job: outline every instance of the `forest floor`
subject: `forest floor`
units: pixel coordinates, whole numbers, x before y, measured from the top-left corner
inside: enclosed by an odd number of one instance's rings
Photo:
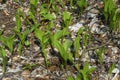
[[[58,25],[56,26],[62,27],[61,23],[62,19],[61,18],[61,14],[66,10],[70,12],[72,17],[72,21],[69,27],[70,36],[73,41],[75,37],[79,28],[83,27],[87,29],[89,28],[90,30],[91,38],[86,50],[84,51],[83,41],[79,42],[81,43],[81,47],[79,51],[80,56],[82,53],[83,55],[76,59],[76,62],[80,67],[82,69],[85,62],[86,61],[88,61],[90,66],[88,67],[96,67],[96,70],[91,73],[90,72],[90,76],[91,80],[120,80],[120,31],[117,31],[113,33],[110,32],[109,26],[104,23],[104,19],[102,14],[101,16],[101,9],[100,9],[103,5],[101,1],[102,0],[88,0],[89,5],[86,7],[82,14],[80,18],[78,16],[76,12],[74,11],[69,11],[67,3],[63,3],[65,4],[64,8],[60,6],[58,6],[59,12],[60,10],[59,15],[57,15],[53,12],[51,10],[51,13],[55,15],[56,19],[54,21],[54,26]],[[31,32],[28,36],[27,40],[31,43],[30,44],[27,48],[25,45],[22,49],[22,51],[21,55],[18,55],[17,50],[18,45],[15,46],[14,49],[12,56],[12,60],[13,64],[11,66],[10,62],[11,63],[10,53],[6,48],[7,54],[7,59],[8,63],[7,66],[7,70],[4,75],[2,72],[2,64],[1,62],[2,58],[0,58],[0,80],[66,80],[69,74],[75,77],[78,73],[76,69],[73,65],[69,63],[67,64],[65,69],[63,71],[61,68],[61,60],[60,60],[57,52],[52,53],[50,47],[46,48],[48,61],[49,61],[50,65],[46,68],[44,62],[44,58],[41,53],[41,47],[37,44],[36,39],[34,35],[35,34]],[[15,21],[15,16],[18,8],[21,8],[27,15],[30,7],[29,0],[22,0],[22,2],[15,2],[12,0],[7,0],[4,4],[4,2],[0,4],[0,30],[2,31],[2,35],[7,36],[14,34],[13,28],[16,26]],[[102,64],[100,64],[97,56],[95,52],[96,48],[97,49],[103,47],[105,47],[105,51],[103,55],[102,56]],[[110,67],[114,62],[115,66],[111,74],[108,74],[109,69]],[[30,26],[26,26],[25,21],[26,20],[22,20],[24,21],[22,25],[23,29],[28,27]],[[39,5],[40,6],[41,5],[43,0],[40,0]],[[0,46],[2,46],[2,44],[0,41]],[[41,26],[45,26],[45,23],[44,25]],[[55,29],[56,27],[52,28]],[[38,21],[39,23],[39,18]]]

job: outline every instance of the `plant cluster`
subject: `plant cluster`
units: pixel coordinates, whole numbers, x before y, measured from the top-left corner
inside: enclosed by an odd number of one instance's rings
[[[110,25],[110,29],[112,32],[120,29],[120,12],[119,8],[116,7],[114,1],[112,0],[102,0],[104,4],[103,14],[105,18],[105,23],[106,21],[107,25]]]

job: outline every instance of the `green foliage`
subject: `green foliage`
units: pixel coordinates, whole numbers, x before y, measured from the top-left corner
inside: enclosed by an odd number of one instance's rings
[[[69,12],[68,11],[64,11],[62,15],[63,24],[62,22],[63,27],[68,27],[70,25],[72,18]]]
[[[72,76],[68,76],[67,80],[75,80]]]
[[[30,64],[29,63],[22,66],[24,67],[21,69],[26,70],[32,70],[33,68],[34,67],[38,65],[36,64],[32,64],[34,63]]]
[[[88,44],[89,44],[91,36],[88,32],[85,32],[83,36],[83,38],[84,48],[86,49]]]
[[[96,53],[99,61],[100,63],[101,65],[103,61],[102,55],[103,56],[104,51],[105,53],[105,48],[103,47],[99,48],[101,49],[96,49]]]
[[[17,35],[20,40],[20,41],[24,46],[28,33],[29,35],[29,29],[24,30],[26,31],[20,32],[16,32]]]
[[[109,69],[108,72],[110,74],[112,74],[112,71],[115,67],[115,63],[112,63],[112,64]]]
[[[70,0],[70,10],[72,8],[73,4],[73,0]]]
[[[11,36],[7,37],[1,35],[0,38],[1,43],[2,42],[4,46],[8,48],[11,53],[13,52],[13,48],[14,40],[14,35],[9,35]]]
[[[62,59],[63,59],[63,63],[62,61],[63,65],[66,65],[68,60],[73,63],[73,59],[72,55],[69,50],[70,46],[71,48],[72,42],[72,41],[68,39],[69,40],[66,40],[63,44],[58,41],[55,42],[55,46],[58,50]]]
[[[2,61],[3,69],[3,73],[7,72],[6,71],[6,67],[7,63],[6,53],[5,48],[1,47],[0,48],[0,57],[2,57]]]
[[[37,23],[36,18],[35,20],[35,16],[32,11],[29,11],[29,18],[28,23],[34,25],[32,24],[36,25]],[[29,21],[30,19],[31,21],[32,22]]]
[[[97,69],[95,67],[89,68],[89,63],[87,62],[86,61],[83,67],[83,69],[80,69],[77,63],[75,66],[78,72],[78,76],[77,74],[76,78],[72,77],[73,76],[68,76],[67,80],[90,80],[90,76],[91,72],[95,71]]]
[[[114,0],[102,0],[104,4],[104,8],[103,12],[105,19],[106,22],[109,26],[110,24],[110,30],[112,31],[116,31],[118,27],[119,30],[120,28],[120,19],[119,15],[120,15],[119,11],[116,7],[113,1]]]
[[[38,0],[30,0],[30,12],[34,15],[38,4]]]
[[[80,46],[80,36],[81,38],[80,34],[83,32],[83,28],[80,28],[78,32],[77,36],[74,41],[74,47],[75,51],[74,55],[75,59],[77,57],[79,57],[79,51],[78,53]]]
[[[44,4],[42,5],[41,5],[40,9],[41,9],[40,13],[41,19],[42,17],[41,21],[47,21],[45,20],[51,21],[55,19],[55,17],[51,14],[50,13],[48,9],[47,10],[47,6],[48,5]]]
[[[17,12],[15,19],[16,19],[15,23],[16,25],[15,29],[18,33],[20,31],[22,23],[21,20],[21,15],[20,17],[21,13],[20,9],[18,9]]]
[[[76,80],[90,80],[90,73],[94,71],[96,68],[92,67],[93,68],[89,68],[89,63],[87,62],[86,61],[83,67],[83,69],[79,69],[78,65],[75,65],[75,66],[79,73]]]
[[[69,28],[65,28],[62,30],[60,30],[56,32],[52,37],[51,35],[51,39],[54,46],[55,42],[59,40],[60,39],[64,40],[63,39],[64,37],[69,34],[68,29]]]
[[[47,58],[47,54],[45,50],[46,46],[47,47],[49,40],[49,39],[48,35],[41,30],[40,29],[36,29],[34,33],[35,33],[35,37],[38,38],[39,41],[41,46],[41,51],[45,59],[45,63],[47,67],[48,65]]]
[[[3,71],[4,73],[6,70],[7,61],[6,58],[6,47],[12,54],[13,52],[14,47],[13,45],[16,39],[18,40],[17,46],[18,54],[20,55],[22,52],[22,48],[24,47],[28,47],[30,44],[28,39],[28,34],[30,33],[34,33],[34,39],[39,41],[40,45],[39,45],[41,50],[40,50],[44,58],[46,67],[48,67],[49,63],[47,59],[47,54],[46,49],[51,48],[52,50],[57,49],[56,51],[58,52],[60,59],[62,62],[61,67],[64,68],[67,64],[68,61],[72,63],[73,64],[75,64],[74,58],[78,58],[80,57],[79,52],[80,47],[80,42],[84,43],[83,44],[83,48],[87,50],[89,42],[91,38],[90,31],[82,28],[80,28],[75,39],[71,40],[70,39],[69,25],[70,25],[72,20],[71,13],[68,11],[69,9],[66,9],[61,15],[61,11],[60,13],[59,8],[64,8],[66,4],[67,3],[63,0],[58,0],[54,1],[54,0],[45,1],[43,0],[39,7],[38,2],[39,4],[39,0],[30,0],[30,6],[29,11],[27,16],[19,7],[15,16],[16,22],[15,20],[15,25],[16,25],[14,29],[15,35],[13,35],[6,37],[2,35],[5,32],[0,30],[0,40],[2,47],[0,45],[0,57],[2,57]],[[116,30],[119,28],[120,30],[120,10],[115,7],[113,0],[102,0],[104,3],[103,15],[104,15],[107,25],[110,25],[110,29],[115,31]],[[68,76],[67,80],[90,80],[90,76],[91,72],[95,70],[95,68],[89,68],[89,63],[87,62],[83,65],[83,69],[80,69],[78,65],[76,63],[75,68],[77,69],[78,73],[76,77]],[[87,2],[88,0],[69,0],[66,2],[70,3],[70,11],[71,10],[73,6],[75,10],[77,7],[78,14],[80,14],[76,16],[81,16],[81,15],[88,4]],[[52,12],[61,16],[62,22],[60,29],[56,28],[53,27],[56,26],[56,22],[54,25],[55,18],[52,13]],[[95,50],[100,64],[102,64],[103,60],[102,56],[105,51],[105,48],[103,47],[100,48]],[[23,69],[31,69],[37,65],[35,64],[25,64],[23,67]],[[115,66],[114,62],[109,69],[108,73],[111,74]],[[71,47],[72,45],[74,49],[73,53],[72,54]],[[21,1],[22,3],[22,0],[13,0],[17,2]],[[40,8],[40,12],[36,9]],[[23,25],[28,27],[22,27]],[[28,24],[24,24],[24,22],[26,23]],[[46,2],[48,3],[43,3]],[[15,46],[16,48],[16,43]]]
[[[79,11],[80,16],[81,15],[83,11],[84,8],[86,8],[88,3],[87,4],[87,0],[77,0],[77,4]]]

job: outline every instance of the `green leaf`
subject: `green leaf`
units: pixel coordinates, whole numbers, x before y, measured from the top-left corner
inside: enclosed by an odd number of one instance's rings
[[[76,69],[79,71],[79,75],[80,77],[79,76],[80,80],[89,80],[90,78],[90,73],[96,69],[97,68],[92,67],[94,68],[89,68],[89,63],[86,61],[83,67],[83,69],[79,69],[79,68],[78,64],[75,65]]]
[[[68,48],[70,48],[72,44],[72,41],[68,39],[67,39],[63,45],[66,52],[68,51]]]
[[[37,7],[38,1],[39,0],[30,0],[30,4],[35,5],[33,6]]]
[[[12,35],[8,37],[0,36],[0,40],[7,48],[8,46],[8,48],[12,54],[13,49],[14,37],[14,35]]]
[[[18,54],[21,55],[23,45],[20,43],[18,45]]]
[[[40,16],[42,16],[48,13],[47,5],[46,4],[42,4],[40,7],[41,11],[40,9]]]
[[[44,34],[42,30],[38,29],[35,30],[35,35],[41,42],[43,39]]]
[[[60,38],[65,36],[66,35],[70,33],[67,31],[67,28],[62,29],[64,30],[60,30],[55,33],[54,38],[56,40],[60,39]]]
[[[109,69],[108,72],[110,74],[112,74],[112,71],[115,67],[115,63],[112,63],[112,64]]]
[[[0,53],[2,57],[3,70],[3,73],[5,73],[7,68],[6,67],[7,63],[6,52],[4,48],[2,47],[0,47]]]
[[[17,13],[15,17],[16,19],[15,23],[16,25],[15,29],[16,31],[20,31],[21,25],[21,19],[20,14],[21,16],[20,8],[19,10],[18,8]]]
[[[96,50],[96,53],[100,63],[102,64],[103,60],[102,55],[104,53],[105,49],[106,48],[102,47],[98,50]]]
[[[48,13],[48,14],[43,15],[43,19],[41,20],[49,20],[50,21],[55,19],[55,18],[52,14]]]
[[[62,58],[64,58],[64,56],[63,56],[65,53],[65,49],[64,49],[62,44],[58,41],[54,43],[56,44],[55,45],[58,50],[59,51]]]
[[[63,16],[62,17],[64,22],[65,20],[65,22],[70,19],[70,17],[71,17],[69,12],[68,11],[64,11],[66,12],[63,12]]]
[[[85,0],[78,0],[77,3],[78,5],[81,9],[87,6],[87,1]]]
[[[62,21],[63,25],[62,23],[63,27],[69,27],[70,23],[72,18],[69,12],[68,11],[64,11],[62,15],[62,17],[63,23]]]
[[[74,44],[75,54],[78,54],[78,51],[80,47],[80,36],[77,36],[75,39]],[[75,55],[75,57],[76,57],[76,56]]]
[[[30,31],[31,30],[27,29],[22,33],[20,32],[16,32],[22,44],[26,44],[25,43],[26,38]]]
[[[67,80],[73,80],[75,79],[71,76],[68,76]]]
[[[31,20],[35,23],[37,23],[35,17],[34,13],[31,11],[29,11],[29,19]]]

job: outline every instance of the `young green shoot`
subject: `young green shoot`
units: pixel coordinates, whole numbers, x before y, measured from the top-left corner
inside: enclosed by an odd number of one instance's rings
[[[55,17],[48,11],[47,7],[48,6],[44,4],[42,5],[41,5],[40,9],[41,9],[40,13],[41,19],[41,21],[51,21],[55,19]]]
[[[109,24],[110,28],[110,29],[112,32],[117,30],[117,28],[120,29],[120,19],[119,15],[120,15],[119,11],[119,7],[118,10],[115,5],[113,0],[102,0],[104,4],[104,8],[103,12],[105,19],[105,20],[108,26]]]
[[[36,29],[34,33],[35,33],[35,36],[39,41],[40,42],[42,55],[43,55],[45,59],[45,63],[46,67],[48,67],[47,54],[45,50],[48,44],[49,40],[49,39],[48,35],[41,30],[40,29]]]
[[[80,17],[83,11],[85,7],[86,9],[88,2],[87,4],[87,0],[77,0],[77,4],[79,12],[79,15]]]
[[[112,63],[108,71],[108,74],[112,74],[112,72],[115,67],[115,63]]]
[[[9,35],[11,36],[7,37],[1,35],[0,38],[1,43],[2,42],[5,47],[7,47],[11,54],[13,53],[13,49],[14,39],[14,35]]]
[[[80,43],[80,36],[81,38],[80,34],[83,32],[83,28],[80,28],[78,32],[77,36],[74,41],[74,52],[75,50],[74,54],[74,58],[75,58],[79,57],[79,53]]]
[[[21,17],[21,12],[19,8],[17,11],[17,13],[15,17],[16,21],[15,22],[16,26],[15,26],[14,30],[18,32],[20,31],[22,26]]]
[[[34,15],[36,11],[38,4],[38,0],[30,0],[30,12]]]
[[[66,27],[68,27],[70,25],[72,18],[69,12],[68,11],[64,11],[62,15],[62,20],[63,20],[62,24],[63,28]]]
[[[86,61],[84,65],[83,64],[83,69],[80,69],[78,65],[76,64],[75,66],[79,73],[76,80],[90,80],[90,73],[96,70],[96,68],[94,67],[90,68],[89,65],[88,61],[87,63]]]
[[[3,69],[3,73],[5,73],[7,68],[6,69],[7,61],[5,48],[1,47],[0,48],[0,57],[2,57],[2,61]]]
[[[72,64],[73,62],[73,57],[70,51],[69,50],[70,46],[71,48],[72,42],[72,41],[68,39],[69,40],[67,40],[62,44],[61,42],[57,41],[55,42],[55,46],[58,50],[61,58],[62,58],[62,62],[64,66],[66,66],[68,59]]]
[[[105,48],[103,47],[99,48],[101,49],[96,49],[96,53],[99,61],[101,65],[103,62],[103,53],[105,52]]]

